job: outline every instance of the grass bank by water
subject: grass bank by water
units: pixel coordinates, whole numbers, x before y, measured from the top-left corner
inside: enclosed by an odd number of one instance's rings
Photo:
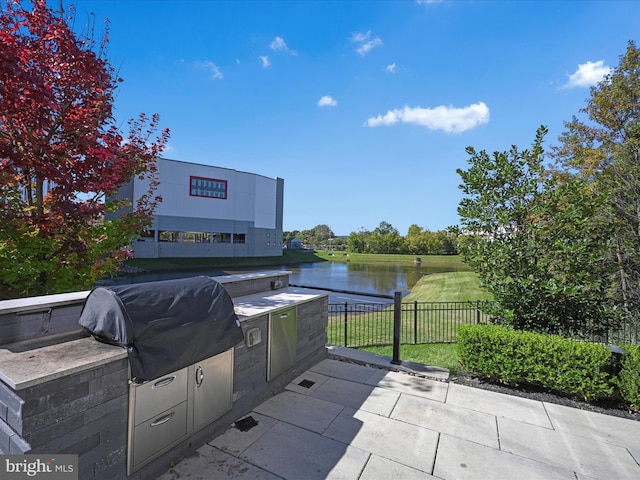
[[[326,259],[312,251],[283,250],[283,255],[275,257],[217,257],[213,258],[209,257],[199,258],[162,258],[154,259],[136,258],[128,260],[124,263],[128,267],[142,269],[151,272],[166,272],[192,270],[196,271],[200,270],[215,269],[221,267],[227,268],[232,267],[265,267],[267,270],[269,267],[326,261]]]
[[[492,297],[490,293],[480,287],[479,279],[476,273],[471,271],[459,272],[439,273],[423,276],[412,289],[409,295],[405,296],[403,301],[408,302],[418,301],[419,302],[463,302],[481,300],[490,300]]]
[[[440,267],[440,266],[449,268],[452,266],[458,271],[471,271],[470,267],[463,263],[459,255],[429,255],[417,257],[414,255],[390,254],[373,254],[351,253],[336,251],[319,250],[315,252],[316,256],[325,260],[336,262],[375,263],[390,263],[407,265],[408,264],[414,264],[419,257],[421,265],[425,266]]]

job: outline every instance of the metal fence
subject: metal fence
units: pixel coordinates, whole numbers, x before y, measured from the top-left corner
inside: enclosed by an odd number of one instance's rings
[[[489,323],[489,316],[481,312],[479,302],[412,302],[400,304],[400,327],[399,338],[401,344],[456,343],[458,327],[463,324]],[[394,337],[394,304],[386,303],[346,303],[329,304],[329,315],[327,332],[329,343],[350,347],[357,347],[392,344]]]

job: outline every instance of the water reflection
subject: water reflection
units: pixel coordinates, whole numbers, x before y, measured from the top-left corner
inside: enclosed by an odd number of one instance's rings
[[[467,268],[458,262],[444,263],[436,265],[405,265],[383,263],[329,262],[318,262],[320,263],[305,264],[295,267],[287,266],[281,268],[291,271],[290,283],[304,285],[359,292],[392,295],[396,291],[402,291],[403,295],[408,293],[422,276],[429,274],[456,271]]]

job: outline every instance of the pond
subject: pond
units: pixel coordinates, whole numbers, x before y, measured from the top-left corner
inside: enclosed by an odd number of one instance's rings
[[[219,276],[253,271],[280,270],[290,271],[290,283],[296,285],[354,292],[391,295],[396,291],[402,292],[403,296],[408,294],[421,277],[428,274],[467,270],[466,266],[457,261],[436,263],[424,262],[420,264],[366,263],[348,261],[350,262],[320,262],[256,268],[236,268],[160,273],[146,273],[123,276],[104,283],[115,284],[137,283],[189,277],[197,275]],[[341,293],[331,293],[330,303],[349,301],[384,301],[373,297],[364,297]]]

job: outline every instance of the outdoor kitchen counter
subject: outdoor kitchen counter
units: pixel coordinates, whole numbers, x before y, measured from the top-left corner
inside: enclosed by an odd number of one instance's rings
[[[125,349],[100,342],[88,336],[81,338],[78,333],[69,340],[63,337],[61,343],[53,343],[56,337],[51,337],[48,345],[42,346],[37,345],[40,339],[18,343],[0,348],[0,380],[13,389],[19,390],[94,368],[127,357],[127,353]],[[301,288],[287,287],[282,289],[251,294],[233,299],[235,311],[241,322],[253,318],[316,299],[327,294],[314,290]]]

